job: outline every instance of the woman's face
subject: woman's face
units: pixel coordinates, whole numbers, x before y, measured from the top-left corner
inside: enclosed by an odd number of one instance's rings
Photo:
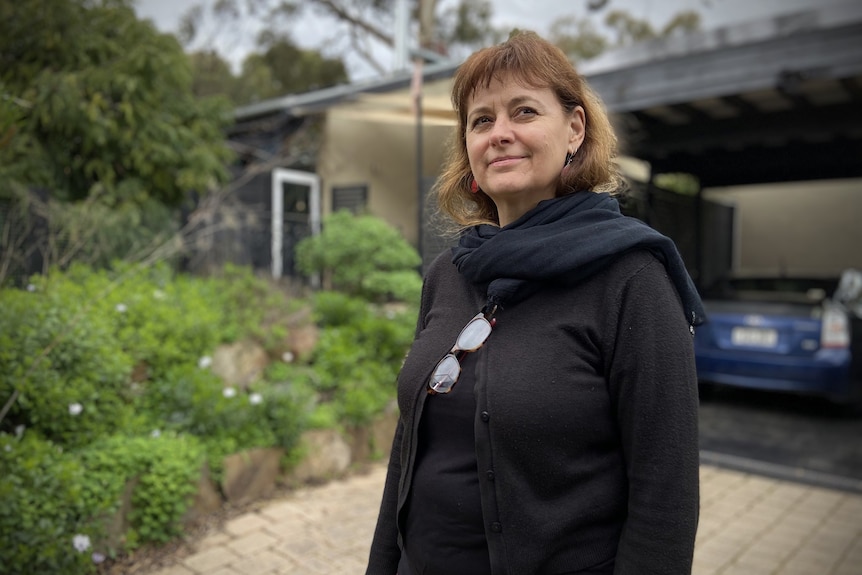
[[[480,87],[467,102],[466,144],[469,163],[479,187],[494,201],[503,227],[534,207],[538,202],[555,197],[558,181],[567,153],[576,151],[584,139],[584,110],[579,106],[570,114],[566,113],[551,89],[526,87],[510,75],[504,75],[493,80],[488,87]]]

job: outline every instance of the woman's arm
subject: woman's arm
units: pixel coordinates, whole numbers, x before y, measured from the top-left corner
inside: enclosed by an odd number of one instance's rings
[[[690,573],[699,511],[698,395],[692,336],[678,297],[661,263],[656,260],[641,269],[619,293],[619,315],[616,319],[614,348],[609,375],[610,388],[616,399],[616,410],[629,482],[629,506],[616,561],[615,575],[650,574],[682,575]]]
[[[372,542],[366,575],[395,575],[400,557],[400,551],[397,541],[397,516],[398,492],[401,472],[400,459],[403,428],[403,422],[399,419],[392,445],[387,475],[377,524]]]

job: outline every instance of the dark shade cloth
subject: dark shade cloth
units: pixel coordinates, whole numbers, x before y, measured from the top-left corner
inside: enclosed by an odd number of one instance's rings
[[[579,191],[561,197],[545,200],[515,221],[502,228],[490,225],[476,225],[462,235],[458,246],[452,248],[453,261],[459,272],[474,283],[487,284],[488,305],[503,308],[516,304],[538,290],[544,282],[555,281],[568,285],[577,284],[607,266],[611,260],[632,249],[646,249],[655,254],[664,265],[680,297],[689,325],[699,325],[706,319],[702,302],[673,241],[639,220],[621,214],[617,200],[606,193]]]

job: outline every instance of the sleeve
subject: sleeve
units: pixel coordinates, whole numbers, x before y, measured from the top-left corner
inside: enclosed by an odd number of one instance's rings
[[[400,550],[397,540],[397,517],[398,493],[401,471],[400,458],[403,429],[403,421],[399,420],[393,441],[379,515],[371,546],[368,565],[365,575],[396,575],[400,558]]]
[[[608,332],[615,334],[609,377],[610,389],[617,399],[615,404],[629,484],[628,511],[619,544],[615,570],[615,575],[677,575],[690,573],[699,513],[698,395],[692,335],[679,298],[661,263],[654,259],[630,278],[618,295],[618,318]]]
[[[404,418],[402,414],[397,425],[391,449],[387,475],[377,523],[372,541],[366,575],[396,575],[401,553],[398,543],[397,512],[401,474],[401,449],[404,430]],[[432,264],[423,284],[418,318],[414,336],[414,341],[425,326],[425,317],[430,306],[434,290],[432,286],[434,277],[443,260],[443,253]]]

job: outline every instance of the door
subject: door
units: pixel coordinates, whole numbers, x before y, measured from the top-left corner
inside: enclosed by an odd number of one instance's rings
[[[318,175],[312,173],[283,169],[274,169],[272,173],[272,275],[276,280],[284,275],[296,275],[294,250],[297,243],[308,236],[320,234],[320,188]]]

